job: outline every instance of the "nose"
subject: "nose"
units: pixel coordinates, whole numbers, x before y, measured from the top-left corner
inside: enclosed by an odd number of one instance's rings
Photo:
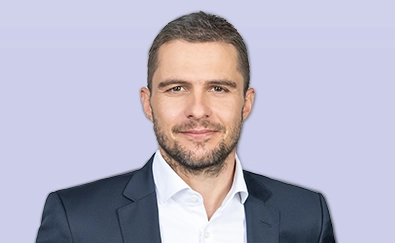
[[[185,104],[186,105],[185,114],[189,119],[196,119],[196,120],[208,118],[211,114],[211,106],[210,106],[208,97],[203,93],[205,92],[194,92],[189,95]]]

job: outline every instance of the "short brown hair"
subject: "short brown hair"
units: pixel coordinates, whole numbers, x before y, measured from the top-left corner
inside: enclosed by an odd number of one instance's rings
[[[162,45],[173,40],[183,40],[194,43],[199,42],[222,42],[233,45],[236,49],[238,53],[238,68],[244,79],[244,94],[249,87],[250,77],[250,71],[247,48],[241,36],[231,23],[223,18],[215,15],[205,13],[201,11],[179,17],[166,25],[155,38],[149,51],[147,86],[151,91],[152,85],[152,78],[158,66],[158,51],[161,45]]]

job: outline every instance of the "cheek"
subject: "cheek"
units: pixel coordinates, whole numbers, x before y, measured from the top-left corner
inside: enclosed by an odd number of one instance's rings
[[[238,104],[229,102],[225,105],[221,106],[217,106],[214,112],[213,112],[221,124],[228,128],[226,129],[228,130],[233,129],[242,119],[242,107]]]
[[[237,116],[242,113],[243,101],[238,98],[234,97],[230,97],[226,99],[214,99],[211,101],[211,105],[213,109],[217,113],[227,117],[231,117],[235,115],[237,112]]]
[[[158,125],[162,127],[171,127],[175,125],[181,114],[182,110],[180,106],[180,105],[173,104],[167,100],[158,100],[157,102],[153,103],[152,107],[155,118],[159,124]]]

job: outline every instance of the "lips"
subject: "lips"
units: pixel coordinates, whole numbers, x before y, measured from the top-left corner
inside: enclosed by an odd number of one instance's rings
[[[201,129],[194,129],[192,130],[180,131],[180,133],[187,136],[192,138],[199,139],[206,138],[213,135],[214,134],[218,132],[217,130]]]
[[[172,128],[172,132],[176,134],[180,134],[185,136],[189,138],[190,139],[207,139],[219,132],[225,132],[225,127],[221,125],[223,124],[207,121],[209,120],[204,120],[198,121],[194,120],[190,120],[184,123],[178,124]]]

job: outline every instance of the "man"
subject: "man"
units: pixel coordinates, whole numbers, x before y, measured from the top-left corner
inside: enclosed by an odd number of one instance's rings
[[[180,17],[166,25],[155,39],[149,52],[147,88],[142,88],[140,92],[144,113],[153,124],[159,148],[144,167],[134,172],[55,192],[50,194],[45,205],[41,226],[38,233],[37,242],[77,243],[126,242],[209,242],[324,243],[335,242],[328,210],[322,195],[242,170],[240,162],[236,154],[236,145],[239,139],[242,123],[251,113],[255,91],[249,87],[249,66],[247,50],[242,38],[234,27],[221,17],[199,12]]]

